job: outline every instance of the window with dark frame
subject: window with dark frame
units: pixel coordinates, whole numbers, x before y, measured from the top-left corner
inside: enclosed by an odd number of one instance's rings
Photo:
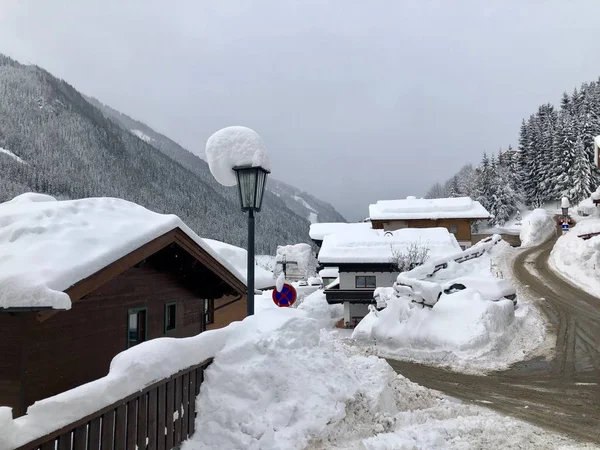
[[[204,303],[205,325],[208,325],[214,323],[214,299],[205,299]]]
[[[147,309],[145,308],[136,308],[128,310],[127,333],[127,349],[147,340]]]
[[[451,224],[450,223],[449,228],[450,233],[455,234],[457,233],[457,225],[455,224]]]
[[[355,287],[358,288],[375,288],[376,286],[376,277],[374,276],[355,276]]]
[[[165,333],[176,330],[176,303],[172,302],[165,305]]]

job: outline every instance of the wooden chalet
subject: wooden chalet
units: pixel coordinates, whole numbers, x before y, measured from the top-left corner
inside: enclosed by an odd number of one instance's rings
[[[61,310],[42,304],[19,306],[19,298],[13,299],[11,305],[0,305],[0,405],[12,407],[14,416],[24,415],[28,406],[41,399],[51,396],[106,375],[113,357],[124,350],[147,340],[162,337],[189,337],[210,329],[222,327],[246,316],[246,287],[243,279],[213,252],[199,244],[201,240],[183,225],[176,226],[160,235],[142,243],[138,247],[82,279],[78,280],[63,291],[70,299],[72,308]],[[111,247],[111,240],[100,244]],[[87,250],[81,248],[82,259]]]
[[[429,228],[444,227],[455,236],[461,248],[466,249],[474,243],[471,232],[471,225],[474,221],[487,219],[491,217],[488,211],[478,202],[467,197],[430,199],[417,199],[413,196],[406,199],[379,201],[369,206],[371,225],[373,229],[379,229],[387,231],[393,231],[404,228]]]

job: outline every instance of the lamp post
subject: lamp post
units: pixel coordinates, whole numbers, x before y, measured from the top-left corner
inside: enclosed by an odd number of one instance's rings
[[[255,278],[254,274],[255,264],[255,250],[254,211],[259,212],[261,208],[266,182],[267,176],[270,172],[266,169],[260,166],[254,166],[247,165],[232,167],[237,179],[237,183],[241,206],[243,212],[248,212],[248,235],[247,268],[247,316],[254,315],[254,292]]]

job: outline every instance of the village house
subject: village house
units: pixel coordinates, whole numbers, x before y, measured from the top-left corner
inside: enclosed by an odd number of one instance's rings
[[[471,230],[471,224],[475,221],[489,219],[491,214],[479,203],[467,197],[434,199],[418,199],[414,197],[409,197],[405,199],[379,201],[369,206],[369,211],[372,228],[387,231],[393,231],[404,228],[423,228],[444,227],[455,236],[461,248],[465,249],[473,245]]]
[[[329,284],[324,290],[328,304],[344,304],[344,325],[355,326],[368,312],[368,305],[374,303],[373,295],[376,287],[391,287],[400,272],[394,256],[404,252],[412,245],[428,247],[430,259],[457,253],[461,250],[455,237],[446,228],[414,229],[405,228],[390,232],[365,228],[361,230],[351,227],[351,231],[332,233],[324,237],[318,258],[322,275],[332,275],[337,268],[338,277],[336,281]]]
[[[29,404],[107,375],[111,360],[119,352],[148,340],[163,337],[187,337],[243,319],[246,314],[246,288],[244,276],[215,250],[176,217],[154,213],[140,206],[120,199],[97,198],[58,202],[50,196],[25,194],[0,205],[0,374],[0,405],[12,407],[14,416],[24,415]]]

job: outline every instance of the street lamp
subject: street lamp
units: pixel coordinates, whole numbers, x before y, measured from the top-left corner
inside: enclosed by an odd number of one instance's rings
[[[237,179],[237,183],[241,206],[243,212],[248,212],[248,235],[247,268],[247,316],[254,315],[254,289],[255,249],[254,212],[259,212],[261,208],[266,182],[267,176],[270,172],[266,169],[260,166],[254,166],[247,165],[232,167]]]

